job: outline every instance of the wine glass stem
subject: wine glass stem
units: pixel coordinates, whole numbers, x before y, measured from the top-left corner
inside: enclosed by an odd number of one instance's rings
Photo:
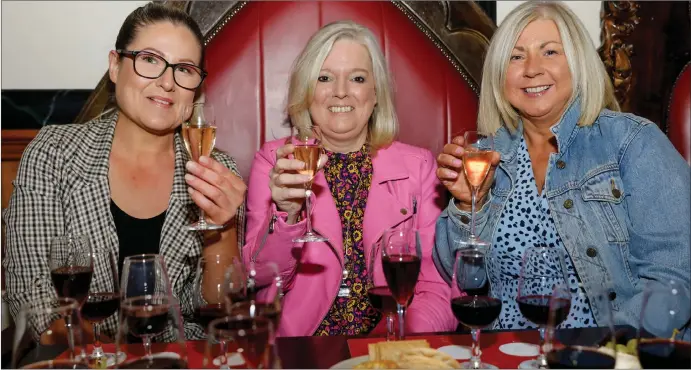
[[[540,342],[538,350],[539,350],[538,357],[536,358],[537,364],[539,368],[546,368],[547,364],[545,354],[545,328],[541,326],[540,326],[538,330],[540,338]]]
[[[306,214],[305,219],[306,217],[307,233],[310,234],[312,233],[311,216],[310,218],[311,210],[311,193],[312,193],[310,189],[306,189],[306,200],[305,198],[306,206]]]
[[[393,312],[389,312],[386,317],[387,323],[387,335],[386,340],[389,341],[395,340],[395,326],[394,328],[395,318]]]
[[[476,236],[475,224],[476,214],[476,200],[478,189],[478,188],[473,186],[472,188],[471,195],[471,223],[470,238],[475,240]]]
[[[480,333],[481,333],[480,329],[472,328],[471,331],[472,342],[471,357],[470,361],[472,369],[480,369],[481,359],[480,360],[481,355],[480,344]]]
[[[205,218],[205,214],[204,210],[200,208],[200,212],[199,223],[201,224],[205,224],[206,222]]]
[[[405,324],[404,320],[405,312],[405,308],[402,304],[397,304],[397,308],[399,321],[399,339],[403,341],[405,334]]]
[[[100,328],[98,324],[99,323],[93,322],[92,325],[94,332],[94,343],[93,356],[95,357],[99,357],[103,355],[103,351],[101,347],[100,336]]]
[[[151,346],[151,340],[150,336],[146,335],[142,337],[142,340],[145,351],[145,355],[147,358],[151,358],[152,357]]]

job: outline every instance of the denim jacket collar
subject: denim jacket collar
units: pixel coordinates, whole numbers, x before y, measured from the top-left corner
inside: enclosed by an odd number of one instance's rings
[[[550,129],[555,136],[557,141],[559,153],[565,152],[568,147],[576,136],[578,127],[577,124],[580,117],[580,98],[577,97],[568,107],[557,124],[553,125]],[[501,162],[509,163],[513,161],[516,155],[520,139],[523,135],[523,125],[522,120],[519,120],[517,129],[513,132],[509,131],[506,126],[502,126],[497,132],[495,138],[495,150],[501,154]]]

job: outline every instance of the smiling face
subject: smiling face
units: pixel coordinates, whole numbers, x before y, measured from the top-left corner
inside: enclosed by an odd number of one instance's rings
[[[127,119],[149,132],[156,134],[166,134],[171,132],[180,125],[182,107],[191,105],[194,99],[195,91],[183,89],[174,82],[172,68],[168,68],[160,78],[152,79],[139,76],[135,71],[132,57],[120,56],[113,50],[109,55],[109,75],[111,80],[116,86],[115,92],[118,105],[121,112],[121,119]],[[127,51],[146,51],[161,56],[171,64],[183,62],[199,65],[201,57],[201,47],[195,36],[187,27],[167,22],[159,22],[140,27],[135,38],[127,47]]]
[[[320,71],[309,110],[313,122],[320,130],[326,146],[331,142],[335,146],[358,150],[365,142],[367,137],[368,123],[376,103],[375,82],[371,58],[367,48],[358,42],[348,39],[343,39],[335,42]]]
[[[564,111],[573,91],[571,74],[557,26],[552,20],[538,19],[527,25],[519,37],[511,54],[511,58],[507,69],[504,90],[505,97],[524,119],[534,124],[553,125],[559,120]]]

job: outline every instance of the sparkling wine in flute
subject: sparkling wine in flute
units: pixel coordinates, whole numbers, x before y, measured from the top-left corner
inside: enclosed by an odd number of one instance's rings
[[[187,150],[189,154],[196,163],[200,156],[210,156],[211,153],[215,145],[216,131],[216,126],[206,125],[199,126],[186,124],[182,126],[182,135]]]
[[[295,159],[302,161],[306,164],[304,169],[297,171],[301,174],[310,176],[310,180],[305,184],[306,190],[311,188],[312,181],[317,171],[320,154],[320,146],[313,144],[307,144],[305,145],[296,145],[294,151]]]
[[[463,166],[466,177],[471,186],[476,187],[480,187],[488,173],[491,164],[492,152],[485,150],[471,150],[467,147],[463,157]]]

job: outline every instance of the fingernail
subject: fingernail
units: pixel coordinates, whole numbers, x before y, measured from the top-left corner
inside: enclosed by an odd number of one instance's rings
[[[461,155],[463,151],[461,147],[459,147],[455,149],[454,153],[460,155]]]
[[[196,168],[197,164],[192,161],[188,161],[186,164],[186,169],[192,171],[190,170],[194,170]]]
[[[187,181],[191,181],[193,178],[194,177],[190,174],[186,174],[185,176],[185,180]]]
[[[453,165],[457,167],[461,166],[462,162],[462,161],[458,159],[454,159],[452,163],[453,163]]]
[[[199,162],[206,165],[207,164],[211,163],[210,162],[209,158],[206,156],[200,156],[199,158]]]
[[[194,190],[190,187],[188,187],[187,190],[190,195],[193,194]]]

